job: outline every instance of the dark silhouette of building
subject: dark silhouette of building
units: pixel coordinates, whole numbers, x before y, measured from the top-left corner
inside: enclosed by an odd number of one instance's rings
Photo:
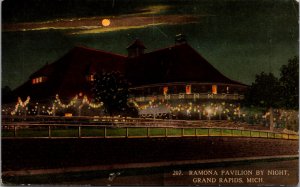
[[[76,95],[84,95],[91,99],[91,84],[94,80],[95,73],[118,71],[130,82],[130,101],[144,104],[150,101],[156,100],[180,102],[184,100],[216,100],[214,101],[222,100],[238,102],[243,99],[247,85],[230,79],[225,76],[215,68],[187,43],[184,35],[177,35],[175,39],[175,45],[161,49],[146,53],[144,44],[138,39],[127,47],[128,56],[126,56],[80,46],[75,47],[60,59],[50,64],[46,64],[37,71],[33,73],[25,83],[12,92],[23,100],[30,96],[31,101],[49,103],[58,96],[66,101],[70,100]]]

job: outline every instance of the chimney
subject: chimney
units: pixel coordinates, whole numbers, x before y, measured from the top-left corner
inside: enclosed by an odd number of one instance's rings
[[[183,34],[177,34],[175,37],[175,44],[182,44],[187,43],[186,36]]]
[[[137,38],[134,42],[127,47],[128,55],[128,57],[133,58],[144,54],[144,51],[146,48],[142,42],[138,39]]]

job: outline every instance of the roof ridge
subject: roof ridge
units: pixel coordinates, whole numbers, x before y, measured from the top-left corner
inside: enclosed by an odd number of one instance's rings
[[[124,55],[111,52],[98,49],[92,48],[82,45],[75,45],[69,52],[77,48],[80,49],[82,49],[90,51],[99,52],[111,55],[113,55],[126,58],[127,56]]]
[[[153,53],[156,52],[166,50],[168,49],[177,47],[186,45],[192,48],[188,43],[183,43],[181,44],[177,44],[171,45],[167,47],[161,48],[156,49],[150,52],[144,53],[147,54]]]
[[[138,39],[136,39],[129,45],[128,46],[126,49],[128,49],[132,48],[136,46],[138,46],[142,48],[146,49],[145,45],[144,44],[141,40],[137,38]]]
[[[212,66],[212,68],[213,68],[222,76],[229,80],[238,84],[244,85],[248,86],[247,85],[241,82],[234,80],[233,80],[227,76],[225,75],[214,66],[209,62],[199,53],[194,48],[189,45],[186,46],[188,46],[196,53],[202,58],[205,60],[208,65]]]

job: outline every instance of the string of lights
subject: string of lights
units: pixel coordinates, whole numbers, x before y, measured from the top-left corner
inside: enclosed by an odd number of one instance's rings
[[[58,110],[59,108],[66,109],[72,107],[76,108],[78,104],[80,109],[81,108],[85,105],[86,105],[90,108],[97,109],[101,108],[103,106],[103,102],[98,103],[94,103],[90,101],[86,95],[83,96],[82,101],[77,95],[72,98],[68,104],[64,104],[61,100],[58,94],[57,94],[54,101],[49,103],[53,103],[51,107],[41,106],[39,106],[39,103],[35,103],[35,104],[34,108],[33,108],[26,113],[31,114],[46,114],[51,115],[55,113],[55,110]],[[9,113],[12,115],[16,115],[18,112],[20,116],[23,110],[26,106],[26,110],[28,110],[28,105],[30,105],[30,97],[28,96],[26,100],[23,102],[19,96],[18,101],[14,108],[15,109]],[[4,109],[1,111],[6,112],[7,110],[8,109]]]
[[[60,99],[58,94],[56,94],[56,98],[54,102],[58,104],[60,107],[64,108],[68,108],[75,105],[77,101],[78,97],[78,95],[77,95],[73,98],[71,100],[68,104],[63,104]]]
[[[15,115],[17,112],[20,106],[22,109],[25,107],[29,104],[30,99],[29,95],[26,100],[23,102],[20,97],[18,97],[18,101],[17,104],[16,104],[14,109],[11,113],[11,115]]]
[[[97,109],[95,108],[99,108],[103,106],[103,102],[97,103],[93,103],[89,101],[87,96],[85,95],[83,98],[82,104],[79,106],[83,107],[84,104],[87,104],[89,107]]]
[[[189,117],[193,116],[197,119],[215,119],[242,120],[262,121],[267,122],[270,116],[269,111],[253,111],[248,108],[242,108],[237,104],[223,101],[217,102],[208,102],[210,101],[202,102],[171,102],[167,100],[160,100],[154,98],[147,102],[138,102],[131,98],[128,102],[138,109],[141,117],[158,116],[166,116],[162,114],[177,116],[184,116]],[[71,108],[78,109],[79,115],[81,110],[84,106],[88,106],[87,110],[103,108],[103,103],[94,103],[89,100],[87,96],[82,94],[76,95],[71,99],[69,103],[63,103],[58,94],[57,94],[54,100],[47,103],[52,103],[51,106],[45,106],[48,104],[30,103],[30,96],[23,102],[20,97],[14,107],[2,107],[2,113],[14,115],[18,114],[19,115],[56,115],[57,111]],[[290,111],[274,109],[273,120],[277,123],[285,123],[294,118]]]

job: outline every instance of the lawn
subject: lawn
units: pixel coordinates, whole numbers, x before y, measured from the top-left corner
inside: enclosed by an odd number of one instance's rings
[[[147,136],[147,128],[129,128],[128,131],[128,136]]]
[[[167,131],[168,136],[181,136],[182,132],[182,130],[180,129],[172,128],[168,128]]]
[[[183,135],[186,136],[235,136],[254,137],[277,138],[292,139],[296,139],[299,137],[295,135],[278,134],[269,132],[254,131],[233,129],[221,129],[213,128],[209,129],[201,128],[183,128],[185,129],[168,127],[170,128],[153,127],[149,128],[145,127],[128,127],[127,129],[124,127],[113,127],[111,128],[106,128],[106,137],[127,137],[127,133],[129,137],[145,137],[150,136],[154,137],[163,136],[173,136],[178,137]],[[47,126],[43,127],[29,128],[18,128],[16,132],[17,137],[48,137],[49,130]],[[78,137],[79,133],[78,127],[74,126],[67,127],[51,127],[51,137]],[[105,137],[105,131],[104,127],[86,126],[81,126],[80,133],[82,137]],[[14,137],[14,129],[2,129],[2,137]]]
[[[150,130],[148,131],[150,131],[149,135],[152,136],[165,136],[165,132],[166,134],[165,128],[150,128]]]
[[[103,137],[104,135],[104,128],[100,127],[101,128],[93,127],[85,127],[81,129],[81,136],[84,137]]]
[[[107,128],[106,131],[106,136],[126,136],[126,128]]]
[[[184,129],[184,135],[187,136],[195,136],[195,128],[186,128],[188,129]]]
[[[17,129],[16,134],[19,137],[43,137],[48,136],[48,127],[47,129],[43,128],[27,128],[25,129]],[[12,129],[8,130],[2,130],[2,137],[13,137],[14,135],[14,130]]]

